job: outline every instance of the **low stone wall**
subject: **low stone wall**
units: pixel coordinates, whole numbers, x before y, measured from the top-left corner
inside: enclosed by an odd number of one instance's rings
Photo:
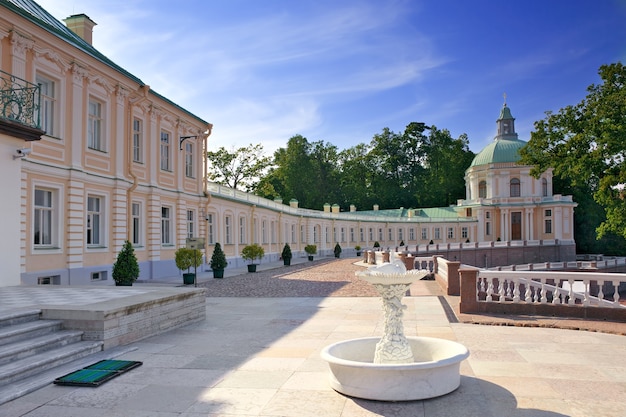
[[[204,320],[206,316],[206,289],[200,288],[176,288],[165,287],[151,289],[142,294],[81,306],[60,306],[42,307],[42,318],[62,320],[64,329],[75,329],[84,331],[83,339],[103,341],[105,349],[127,344],[191,323]]]

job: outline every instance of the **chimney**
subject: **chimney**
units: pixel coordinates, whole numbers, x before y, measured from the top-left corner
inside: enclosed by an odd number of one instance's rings
[[[294,208],[298,208],[298,200],[294,199],[291,199],[289,202],[290,207]]]
[[[93,27],[97,24],[90,19],[87,15],[83,14],[78,14],[67,17],[64,21],[69,29],[89,44],[92,45],[92,39]]]
[[[350,206],[350,212],[356,212],[356,206],[352,204]]]
[[[332,213],[339,213],[340,211],[340,206],[337,204],[333,204],[332,207]]]
[[[374,204],[373,209],[374,211],[378,211],[379,210],[379,206],[378,204]]]

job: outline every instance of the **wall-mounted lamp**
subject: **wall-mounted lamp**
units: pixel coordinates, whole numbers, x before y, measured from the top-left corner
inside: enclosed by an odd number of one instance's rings
[[[197,138],[197,135],[192,135],[194,136],[181,136],[179,139],[179,145],[181,151],[183,149],[182,144],[186,139]]]
[[[23,158],[30,154],[31,154],[32,150],[33,149],[27,148],[16,149],[16,154],[12,156],[14,160],[16,159]]]

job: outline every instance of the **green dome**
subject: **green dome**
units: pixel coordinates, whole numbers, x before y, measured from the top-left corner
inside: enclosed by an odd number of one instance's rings
[[[473,160],[470,167],[498,163],[505,163],[516,162],[520,160],[519,149],[525,146],[526,142],[518,139],[502,138],[498,138],[478,153]]]

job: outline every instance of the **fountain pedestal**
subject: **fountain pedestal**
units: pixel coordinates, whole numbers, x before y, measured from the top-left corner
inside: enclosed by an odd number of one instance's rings
[[[407,270],[402,262],[397,261],[392,264],[385,264],[380,267],[372,267],[357,275],[375,286],[382,297],[385,314],[384,334],[382,338],[373,337],[347,340],[330,345],[321,351],[321,357],[329,363],[331,387],[341,393],[354,397],[384,401],[395,401],[418,400],[444,395],[456,389],[460,384],[460,362],[469,356],[469,352],[463,345],[448,340],[424,337],[406,337],[404,333],[402,319],[406,307],[402,303],[402,298],[412,283],[427,275],[429,271]]]

